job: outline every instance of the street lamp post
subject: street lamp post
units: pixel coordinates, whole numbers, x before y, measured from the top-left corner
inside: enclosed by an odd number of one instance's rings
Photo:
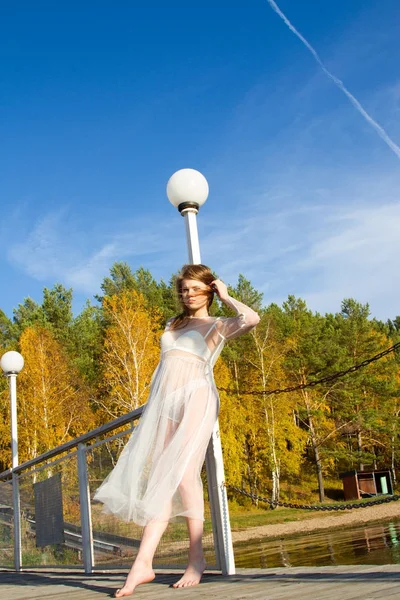
[[[2,357],[0,363],[1,368],[9,381],[11,412],[11,438],[12,460],[12,483],[14,534],[14,562],[16,571],[21,571],[21,535],[20,512],[19,480],[15,470],[18,465],[18,439],[17,416],[17,404],[16,381],[17,376],[24,366],[24,360],[21,354],[15,351],[8,351]]]
[[[214,539],[217,562],[217,567],[221,569],[223,574],[235,574],[235,567],[227,497],[226,490],[224,483],[225,479],[222,450],[218,421],[214,428],[207,451],[206,458],[207,475]],[[185,220],[186,233],[189,263],[194,264],[201,264],[200,248],[198,236],[196,216],[200,207],[204,204],[208,197],[209,189],[207,181],[201,173],[193,169],[183,169],[174,173],[169,180],[167,186],[167,195],[169,200],[179,211]]]
[[[181,169],[172,175],[167,184],[167,196],[170,201],[179,211],[185,220],[185,224],[189,261],[192,265],[201,263],[199,241],[198,237],[196,216],[200,207],[204,204],[208,197],[209,189],[207,181],[201,173],[193,169]]]

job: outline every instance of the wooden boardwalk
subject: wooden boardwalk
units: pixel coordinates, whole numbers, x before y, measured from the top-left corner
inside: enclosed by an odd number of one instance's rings
[[[245,600],[364,600],[383,599],[396,600],[400,599],[400,565],[386,565],[384,566],[338,566],[313,568],[307,567],[267,569],[240,569],[235,576],[223,576],[214,572],[207,572],[201,584],[193,588],[176,590],[169,587],[178,577],[178,572],[165,571],[159,572],[154,582],[139,587],[134,598],[146,600]],[[108,597],[123,581],[126,571],[115,571],[99,572],[92,575],[85,575],[77,570],[34,570],[18,573],[7,571],[0,571],[0,597],[9,600],[100,600]]]

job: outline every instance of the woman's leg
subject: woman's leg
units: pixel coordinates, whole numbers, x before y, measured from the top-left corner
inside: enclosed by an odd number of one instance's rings
[[[137,556],[128,575],[124,586],[115,592],[115,597],[119,598],[131,595],[138,585],[152,581],[156,577],[152,568],[152,563],[155,552],[159,542],[168,524],[168,521],[158,521],[149,524],[144,528],[142,538]]]
[[[206,566],[202,545],[203,525],[203,521],[199,519],[186,518],[189,535],[190,544],[189,547],[189,560],[188,565],[182,578],[172,585],[174,588],[187,587],[193,586],[199,584],[201,578]]]
[[[152,566],[154,555],[160,540],[167,526],[171,510],[171,502],[167,502],[164,507],[163,511],[158,520],[151,522],[144,527],[143,533],[138,553],[125,582],[124,586],[115,592],[115,597],[119,598],[131,595],[138,585],[152,581],[155,576]],[[173,434],[176,428],[177,424],[168,419],[166,440],[165,445],[167,445]]]
[[[194,515],[204,515],[204,507],[203,488],[200,475],[201,468],[204,462],[206,449],[211,435],[216,416],[216,411],[207,410],[209,401],[208,388],[200,388],[194,396],[195,402],[193,402],[189,410],[189,417],[186,431],[187,439],[195,439],[201,428],[203,440],[199,441],[197,450],[191,458],[179,485],[179,489],[184,509]],[[203,528],[204,521],[200,518],[186,518],[189,535],[189,558],[188,565],[183,576],[172,586],[176,588],[193,586],[199,583],[206,565],[202,544]]]
[[[203,520],[199,518],[186,518],[186,521],[189,534],[189,556],[188,565],[182,578],[172,586],[176,588],[193,586],[198,584],[204,571],[206,564],[204,556],[202,544],[203,528]],[[203,489],[200,477],[200,472],[201,466],[204,461],[204,450],[200,448],[192,458],[187,467],[179,486],[179,490],[184,508],[195,514],[200,515],[204,513],[204,506]]]

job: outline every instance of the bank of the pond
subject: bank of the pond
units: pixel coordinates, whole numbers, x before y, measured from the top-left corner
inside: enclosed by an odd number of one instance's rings
[[[388,521],[392,519],[400,519],[400,501],[393,501],[393,502],[381,505],[344,511],[332,512],[324,512],[318,513],[319,517],[315,517],[315,513],[306,516],[301,520],[287,521],[283,523],[275,523],[254,527],[250,527],[244,530],[238,531],[232,531],[233,542],[239,542],[264,537],[273,538],[305,532],[310,532],[341,527],[346,527],[356,524],[368,523],[376,521]],[[294,510],[293,519],[296,519]]]

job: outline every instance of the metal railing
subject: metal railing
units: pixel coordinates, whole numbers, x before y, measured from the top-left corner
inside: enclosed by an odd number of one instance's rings
[[[145,407],[141,407],[18,466],[0,473],[0,566],[13,567],[17,570],[26,567],[55,564],[83,566],[86,573],[92,573],[95,567],[123,566],[132,562],[137,551],[142,529],[131,523],[124,523],[110,515],[104,513],[102,504],[91,501],[95,490],[114,465],[124,445],[124,437],[129,436]],[[184,564],[187,550],[187,536],[185,524],[175,523],[169,526],[155,557],[157,566],[169,567]],[[214,539],[215,524],[211,523],[211,509],[206,501],[206,514],[204,542],[208,565],[225,564],[217,552],[224,552],[223,544]],[[229,521],[223,525],[229,528]],[[16,512],[13,506],[19,506]]]

